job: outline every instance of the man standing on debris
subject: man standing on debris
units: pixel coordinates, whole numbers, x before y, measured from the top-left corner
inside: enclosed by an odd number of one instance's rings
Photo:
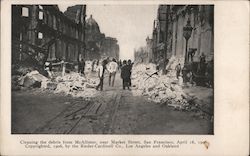
[[[80,62],[79,60],[78,67],[78,73],[80,73],[84,74],[85,64],[85,62],[82,58]]]
[[[47,70],[48,77],[51,78],[52,78],[52,63],[50,62],[45,62],[44,69],[46,72]]]
[[[181,64],[180,63],[176,66],[175,71],[176,69],[176,77],[178,80],[179,75],[180,77],[181,71]]]
[[[191,62],[193,62],[193,58],[197,50],[196,48],[189,48],[188,57],[188,63],[191,58]]]
[[[127,64],[127,62],[125,59],[123,62],[123,65],[121,69],[121,77],[123,80],[123,89],[127,88],[126,87],[130,90],[129,86],[130,72],[130,68]]]
[[[114,84],[116,73],[118,69],[118,64],[117,64],[115,59],[113,58],[111,62],[107,65],[107,69],[109,73],[109,87],[111,84],[111,80],[112,82],[112,86],[113,88]]]
[[[100,87],[101,92],[103,90],[103,86],[104,74],[104,67],[105,61],[103,61],[102,64],[99,65],[99,62],[96,63],[98,63],[97,66],[98,78],[99,76],[100,81],[96,88],[96,90],[99,90]]]

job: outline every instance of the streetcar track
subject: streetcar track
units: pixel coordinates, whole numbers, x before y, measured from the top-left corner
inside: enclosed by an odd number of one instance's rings
[[[112,114],[110,123],[108,131],[108,134],[112,134],[113,132],[114,126],[116,115],[116,113],[118,109],[122,96],[123,95],[120,94],[116,95],[116,97],[113,106],[114,104],[114,109]]]
[[[78,104],[79,103],[75,103],[75,104],[68,106],[59,113],[54,117],[48,121],[42,126],[36,129],[35,129],[34,133],[35,133],[40,130],[42,130],[49,125],[56,119],[65,112],[71,107],[72,107]]]
[[[41,133],[42,132],[43,134],[44,130],[44,129],[49,128],[50,130],[51,125],[53,125],[52,123],[57,120],[61,115],[62,117],[64,113],[65,113],[72,108],[77,105],[79,105],[79,102],[81,101],[79,101],[77,102],[72,105],[68,106],[59,113],[54,117],[50,120],[48,121],[42,126],[38,128],[33,132],[35,133],[39,133],[37,132]],[[83,107],[81,108],[86,108],[90,103],[90,101],[86,101],[89,102]]]
[[[85,106],[69,114],[64,117],[65,118],[66,118],[72,115],[77,113],[78,112],[87,108],[90,104],[90,102],[88,102]]]
[[[84,112],[78,120],[70,129],[66,134],[69,134],[70,133],[75,129],[82,119],[86,119],[86,118],[94,116],[98,116],[97,113],[100,108],[102,105],[103,104],[99,104],[97,108],[94,112],[94,114],[87,115],[93,107],[94,109],[96,104],[92,104],[88,109],[86,112]]]
[[[83,118],[83,114],[78,120],[70,129],[66,134],[68,134],[73,131],[73,130],[79,123]],[[95,105],[93,103],[93,105],[89,107],[89,108],[84,114],[84,115],[88,113],[90,109]]]

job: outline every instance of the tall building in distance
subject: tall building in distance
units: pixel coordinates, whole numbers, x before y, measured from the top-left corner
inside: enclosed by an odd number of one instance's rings
[[[86,21],[86,42],[87,48],[86,46],[87,55],[87,59],[91,59],[89,60],[95,59],[99,59],[107,57],[119,59],[119,47],[117,39],[112,37],[106,37],[104,33],[101,32],[98,24],[94,18],[93,19],[93,15],[90,15],[88,19]]]
[[[146,39],[146,45],[134,50],[134,58],[136,63],[151,63],[152,61],[152,57],[153,53],[152,52],[153,40],[148,37]]]
[[[92,15],[90,15],[88,19],[87,17],[86,24],[86,41],[85,39],[86,47],[86,51],[87,53],[86,58],[89,59],[100,59],[101,54],[100,50],[102,41],[105,39],[105,34],[101,33],[100,30],[99,26],[95,19],[94,19]]]
[[[102,42],[100,52],[101,50],[101,57],[111,57],[116,59],[117,61],[119,58],[119,47],[118,42],[116,38],[109,37],[105,37],[105,38]]]

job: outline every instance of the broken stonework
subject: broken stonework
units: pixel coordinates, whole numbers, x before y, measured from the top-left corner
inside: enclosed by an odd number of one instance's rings
[[[64,93],[68,95],[71,95],[75,97],[90,97],[94,96],[97,92],[95,89],[99,82],[99,79],[92,78],[90,79],[78,73],[72,72],[68,74],[67,74],[64,76],[59,76],[55,78],[55,82],[53,83],[57,83],[57,85],[54,92],[57,93]]]
[[[183,92],[182,87],[182,83],[177,80],[175,76],[174,65],[177,64],[174,60],[170,60],[170,65],[166,67],[170,70],[173,70],[166,75],[162,75],[162,73],[161,72],[156,70],[156,65],[152,64],[139,64],[134,66],[132,70],[132,76],[131,76],[133,88],[139,90],[141,90],[141,94],[148,97],[148,99],[154,101],[154,102],[163,104],[163,103],[176,108],[177,109],[185,109],[188,105],[188,103],[186,99],[187,95]]]
[[[47,78],[39,73],[39,72],[35,70],[36,71],[32,71],[28,73],[24,76],[20,76],[18,80],[16,81],[18,81],[18,85],[20,86],[27,87],[39,87],[37,88],[41,87],[41,83],[48,80],[48,78]]]

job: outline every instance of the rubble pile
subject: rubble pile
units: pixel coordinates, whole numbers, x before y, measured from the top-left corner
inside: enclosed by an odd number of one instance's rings
[[[35,71],[28,72],[26,75],[22,76],[15,76],[11,77],[15,79],[17,81],[12,81],[17,83],[16,84],[17,86],[26,87],[32,87],[36,88],[36,87],[38,88],[42,86],[40,85],[48,80],[49,79],[39,73],[37,70],[33,70]]]
[[[14,90],[19,90],[21,89],[23,84],[23,80],[22,77],[23,77],[28,73],[33,70],[34,70],[34,69],[27,67],[25,67],[17,65],[12,65],[11,68],[11,75],[12,73],[11,80],[11,89]]]
[[[92,69],[92,61],[85,61],[85,71],[84,69],[85,73],[90,73]]]
[[[183,92],[182,87],[177,82],[177,80],[170,75],[162,75],[162,73],[161,72],[156,70],[156,65],[152,64],[144,65],[146,64],[139,64],[135,66],[134,66],[132,70],[131,80],[133,85],[132,87],[135,89],[140,90],[142,95],[146,96],[151,100],[157,103],[166,104],[170,106],[174,107],[178,109],[188,109],[189,105],[187,101],[187,95]]]
[[[96,92],[95,88],[98,84],[99,83],[99,79],[95,78],[91,79],[86,78],[80,74],[78,73],[73,72],[71,73],[66,75],[62,77],[63,76],[60,76],[56,77],[54,81],[51,81],[55,84],[57,84],[57,85],[54,91],[56,93],[60,93],[62,92],[68,95],[71,95],[75,97],[90,97],[94,96],[97,92]],[[47,85],[49,84],[48,82],[46,87],[45,85],[45,88],[51,88]]]
[[[174,56],[172,56],[169,60],[168,65],[167,63],[166,69],[168,73],[167,75],[170,77],[174,78],[176,77],[176,73],[175,69],[178,64],[180,63],[182,68],[184,65],[184,63],[185,59],[183,58],[177,58]]]
[[[51,79],[49,79],[41,74],[37,71],[36,70],[29,72],[24,76],[20,75],[13,75],[12,78],[12,89],[15,90],[19,90],[22,88],[40,88],[48,90],[52,90],[55,93],[64,93],[68,95],[71,95],[75,97],[90,97],[94,96],[97,92],[95,88],[99,83],[99,79],[97,78],[87,78],[84,76],[78,73],[74,72],[69,73],[64,76],[59,75]]]

